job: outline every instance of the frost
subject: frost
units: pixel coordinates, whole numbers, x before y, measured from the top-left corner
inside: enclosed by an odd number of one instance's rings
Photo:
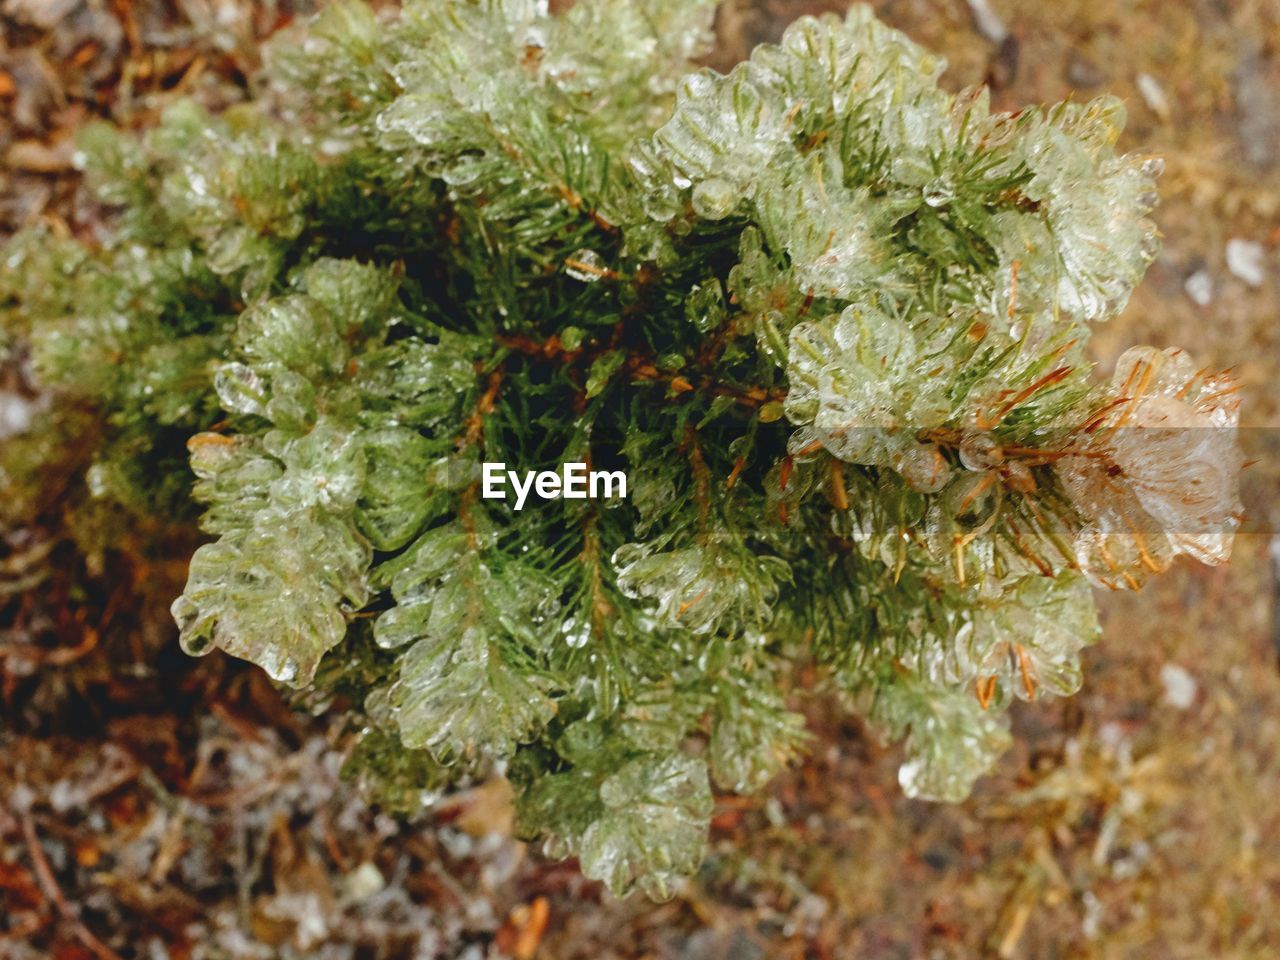
[[[287,370],[310,379],[340,371],[348,353],[326,308],[319,302],[303,295],[292,295],[271,300],[242,314],[237,325],[237,339],[250,363],[266,371]]]
[[[851,300],[860,290],[889,273],[889,255],[880,240],[893,216],[874,200],[866,190],[852,190],[841,186],[839,169],[830,166],[825,174],[808,169],[794,180],[785,180],[758,200],[759,220],[766,239],[789,254],[795,273],[795,282],[806,292]],[[829,166],[834,161],[829,152],[822,155]]]
[[[550,642],[555,597],[539,575],[510,568],[502,580],[496,579],[480,559],[480,553],[492,545],[495,532],[454,521],[426,531],[401,555],[377,568],[374,581],[389,588],[397,603],[378,617],[373,632],[380,647],[401,651],[397,661],[397,678],[387,690],[386,705],[406,747],[430,750],[441,762],[508,755],[556,712],[555,703],[546,696],[544,679],[515,670],[507,657],[526,658],[528,646]]]
[[[376,423],[388,421],[428,429],[437,428],[456,414],[475,387],[475,370],[467,355],[471,344],[454,340],[431,345],[417,339],[406,339],[366,353],[359,357],[354,385],[360,392],[365,416]]]
[[[378,550],[394,550],[406,545],[428,520],[444,509],[444,502],[425,480],[435,457],[435,445],[414,430],[402,427],[388,427],[362,433],[359,438],[367,465],[365,481],[359,493],[357,522],[362,532]]]
[[[717,701],[708,748],[708,761],[717,787],[741,793],[748,793],[761,788],[801,750],[805,739],[804,718],[788,709],[784,695],[765,679],[768,674],[755,662],[748,669],[728,669],[717,687]]]
[[[236,623],[212,634],[216,643],[233,643],[247,659],[255,659],[250,650],[257,641],[272,648],[289,641],[270,636],[289,611],[273,612],[270,625],[251,630],[245,623],[271,605],[273,589],[281,589],[280,598],[300,606],[312,601],[330,609],[314,611],[328,625],[318,627],[314,640],[305,626],[296,629],[297,640],[326,649],[342,637],[338,622],[346,623],[334,606],[343,597],[359,605],[364,597],[363,573],[368,551],[347,524],[326,512],[349,507],[361,461],[349,438],[321,428],[314,437],[288,448],[285,462],[264,454],[258,445],[214,435],[199,435],[191,444],[193,466],[201,479],[196,491],[213,502],[203,524],[208,531],[223,534],[223,539],[198,550],[180,620],[185,642],[202,644],[211,638],[208,631],[224,612]],[[335,455],[348,457],[349,472],[329,474]],[[282,658],[275,653],[267,653],[274,661]],[[314,652],[306,660],[314,667]]]
[[[722,326],[727,316],[727,312],[722,291],[718,283],[713,282],[694,286],[685,301],[686,314],[693,326],[702,334],[711,334]]]
[[[355,261],[324,257],[310,264],[298,277],[299,284],[308,295],[323,305],[331,317],[340,318],[343,333],[377,337],[383,335],[382,327],[395,305],[400,280],[381,268]]]

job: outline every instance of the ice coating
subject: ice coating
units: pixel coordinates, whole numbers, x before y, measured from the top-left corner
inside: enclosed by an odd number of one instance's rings
[[[1244,461],[1237,434],[1239,403],[1235,382],[1229,374],[1207,375],[1182,350],[1135,346],[1118,360],[1110,388],[1111,404],[1057,468],[1074,503],[1090,522],[1076,541],[1081,567],[1097,582],[1109,586],[1135,586],[1151,574],[1165,570],[1182,553],[1210,566],[1226,562],[1244,511],[1239,496],[1239,477]]]

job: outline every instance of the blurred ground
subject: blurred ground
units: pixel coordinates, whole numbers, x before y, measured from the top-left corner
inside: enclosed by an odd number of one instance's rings
[[[896,787],[896,754],[815,708],[813,755],[758,800],[722,799],[711,854],[699,879],[670,904],[612,900],[595,885],[506,838],[502,790],[487,785],[408,825],[371,810],[337,776],[339,735],[324,722],[289,712],[259,675],[216,657],[192,662],[123,613],[137,595],[164,595],[181,570],[112,570],[120,585],[85,618],[31,623],[29,610],[4,608],[0,631],[44,635],[34,647],[0,634],[0,958],[322,957],[717,958],[1269,958],[1280,956],[1280,700],[1271,530],[1280,530],[1280,431],[1280,0],[1057,0],[881,0],[880,15],[950,60],[949,86],[989,81],[998,107],[1115,92],[1130,106],[1126,147],[1167,158],[1159,212],[1166,248],[1123,318],[1097,334],[1094,348],[1103,371],[1131,344],[1183,345],[1204,365],[1235,368],[1244,385],[1251,521],[1230,568],[1181,566],[1140,593],[1103,597],[1105,640],[1089,654],[1084,692],[1072,699],[1018,710],[1016,748],[963,806],[907,802]],[[292,7],[223,0],[0,0],[0,234],[41,215],[73,231],[93,227],[75,199],[68,133],[92,114],[143,125],[170,96],[192,92],[214,105],[240,96],[260,38],[291,16]],[[733,0],[720,17],[721,65],[823,3]],[[21,577],[21,556],[41,548],[38,537],[5,550],[0,577]]]

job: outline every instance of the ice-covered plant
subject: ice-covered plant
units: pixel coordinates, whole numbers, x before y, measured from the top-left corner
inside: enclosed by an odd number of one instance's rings
[[[707,46],[710,4],[675,0],[595,0],[552,16],[544,0],[412,0],[392,15],[343,1],[272,47],[256,100],[214,116],[180,102],[141,138],[94,126],[81,139],[89,189],[116,212],[109,232],[92,245],[36,228],[4,248],[0,294],[10,346],[28,355],[54,401],[40,423],[2,448],[5,522],[19,526],[48,505],[51,476],[73,530],[91,552],[157,522],[196,523],[208,536],[172,609],[188,652],[224,649],[321,701],[342,692],[363,735],[352,762],[401,804],[461,777],[502,769],[516,786],[520,826],[616,889],[665,894],[700,862],[715,785],[726,792],[759,790],[805,743],[794,664],[807,663],[875,728],[906,743],[900,783],[911,796],[958,800],[1007,746],[1006,705],[1078,689],[1081,650],[1098,632],[1088,581],[1133,587],[1184,552],[1210,564],[1225,561],[1239,512],[1232,386],[1175,352],[1136,347],[1101,384],[1084,354],[1089,325],[1117,315],[1156,252],[1154,160],[1116,154],[1124,109],[1114,98],[992,114],[985,89],[948,93],[937,85],[944,63],[858,8],[845,20],[804,18],[725,76],[690,63]],[[484,462],[527,472],[573,463],[627,474],[627,498],[535,500],[523,510],[481,495]]]

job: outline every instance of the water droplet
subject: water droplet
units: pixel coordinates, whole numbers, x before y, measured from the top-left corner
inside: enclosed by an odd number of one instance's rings
[[[1155,179],[1162,175],[1165,168],[1165,160],[1161,157],[1149,157],[1142,161],[1139,169],[1143,176],[1153,179]]]
[[[990,434],[983,432],[966,433],[962,438],[959,447],[959,457],[964,468],[971,471],[988,471],[1003,461],[1002,448]]]
[[[695,211],[699,216],[709,220],[721,220],[732,213],[740,198],[740,193],[733,183],[717,178],[711,178],[698,184],[692,192],[692,204]]]
[[[266,390],[261,380],[252,369],[241,363],[228,363],[219,368],[214,377],[214,388],[224,409],[235,413],[265,415]]]
[[[923,198],[926,204],[934,208],[941,208],[955,199],[954,187],[949,176],[943,176],[935,179],[926,185],[922,190]]]
[[[610,271],[605,266],[604,261],[600,254],[592,250],[583,248],[576,251],[565,262],[565,272],[571,277],[582,282],[593,283],[608,275]]]
[[[775,400],[765,403],[760,409],[758,415],[760,422],[765,423],[771,423],[781,419],[785,412],[784,405],[780,402]]]
[[[580,623],[577,617],[570,617],[562,626],[561,631],[566,644],[573,649],[579,649],[585,646],[590,638],[591,631],[589,623],[584,620]]]

